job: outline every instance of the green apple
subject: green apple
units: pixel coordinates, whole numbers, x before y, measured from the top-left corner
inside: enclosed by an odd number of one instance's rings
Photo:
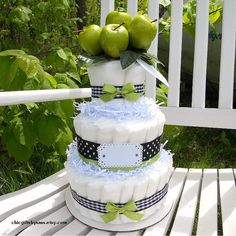
[[[80,33],[78,38],[79,42],[80,45],[83,50],[89,54],[95,56],[99,55],[102,53],[102,49],[99,42],[100,36],[102,29],[102,28],[97,25],[89,25],[91,26],[84,27],[82,31]]]
[[[107,55],[113,58],[117,58],[119,57],[121,52],[126,50],[128,46],[129,42],[129,34],[125,27],[123,25],[113,24],[109,24],[103,27],[100,37],[100,44],[106,55]]]
[[[138,49],[142,49],[147,50],[150,46],[152,42],[155,37],[157,32],[157,28],[154,21],[151,21],[149,17],[146,15],[136,15],[138,16],[134,17],[129,26],[128,31],[129,31],[130,45],[134,48]]]
[[[105,24],[107,25],[110,24],[119,24],[124,23],[124,27],[125,26],[127,30],[128,28],[128,27],[131,21],[132,21],[132,17],[127,12],[117,11],[113,11],[111,12],[107,15]]]

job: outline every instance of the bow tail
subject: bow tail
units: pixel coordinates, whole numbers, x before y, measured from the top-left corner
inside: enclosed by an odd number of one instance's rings
[[[126,217],[131,219],[134,220],[138,221],[142,219],[144,215],[144,214],[139,213],[135,212],[125,212],[124,214]]]
[[[102,215],[101,216],[101,217],[105,223],[108,223],[116,219],[118,215],[118,212],[110,212],[106,213]]]

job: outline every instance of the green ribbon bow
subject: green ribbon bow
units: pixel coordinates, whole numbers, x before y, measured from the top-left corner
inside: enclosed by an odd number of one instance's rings
[[[108,223],[116,219],[118,215],[119,214],[123,214],[127,217],[131,219],[139,221],[145,215],[136,212],[134,211],[138,208],[137,207],[134,201],[130,201],[127,203],[122,207],[117,207],[114,203],[110,202],[107,202],[106,207],[107,213],[101,216],[104,222],[107,223]]]
[[[103,89],[102,89],[105,94],[101,95],[100,98],[101,99],[105,102],[111,101],[111,100],[115,98],[116,95],[120,94],[124,96],[127,100],[133,101],[137,100],[140,96],[140,94],[135,92],[135,86],[131,83],[127,83],[121,88],[123,89],[118,89],[114,86],[110,84],[104,84]]]

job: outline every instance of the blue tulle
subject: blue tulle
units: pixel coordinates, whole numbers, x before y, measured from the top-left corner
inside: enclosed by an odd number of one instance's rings
[[[160,111],[158,105],[151,99],[145,97],[141,97],[138,101],[134,102],[124,101],[123,99],[119,101],[115,100],[105,103],[101,101],[95,101],[83,103],[78,104],[77,102],[75,105],[77,109],[77,110],[86,115],[94,119],[105,118],[116,120],[118,121],[123,120],[144,120],[152,118],[156,116],[157,115],[157,111]]]

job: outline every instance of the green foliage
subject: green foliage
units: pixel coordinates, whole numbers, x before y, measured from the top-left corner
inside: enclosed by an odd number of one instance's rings
[[[184,3],[183,12],[183,30],[190,33],[191,35],[195,35],[196,15],[196,9],[197,5],[196,0],[189,0]],[[215,30],[215,24],[216,24],[222,20],[222,9],[223,1],[221,0],[210,0],[209,5],[209,24],[212,30]],[[171,19],[170,14],[170,3],[172,3],[168,0],[163,0],[159,3],[164,7],[165,7],[165,14],[160,18],[159,25],[160,31],[163,35],[163,37],[167,39],[169,38],[170,28]]]
[[[0,2],[0,77],[0,90],[8,91],[41,89],[76,88],[80,85],[81,81],[79,70],[77,66],[77,59],[74,53],[78,54],[77,31],[77,27],[81,22],[77,15],[77,11],[78,7],[75,0],[53,0],[35,1],[21,0],[17,1],[4,0]],[[72,99],[63,101],[2,107],[0,109],[0,141],[2,145],[0,148],[0,152],[7,153],[18,161],[26,161],[35,156],[40,149],[41,155],[48,157],[64,155],[67,146],[72,140],[73,135],[72,130],[72,118],[74,111]]]
[[[0,44],[0,51],[14,48],[23,49],[29,53],[33,54],[50,50],[52,46],[65,47],[70,45],[77,46],[77,35],[75,32],[77,29],[77,24],[80,24],[80,20],[77,16],[77,6],[75,0],[48,0],[43,1],[31,0],[32,1],[24,0],[15,1],[5,0],[0,1]]]
[[[160,103],[161,103],[162,106],[167,106],[167,102],[168,98],[167,96],[168,94],[168,87],[165,85],[164,84],[160,84],[156,89],[156,100]]]
[[[66,147],[71,142],[73,137],[72,128],[72,122],[71,118],[74,112],[73,100],[65,100],[63,101],[49,102],[37,104],[34,103],[23,105],[1,107],[0,124],[1,128],[0,137],[3,145],[1,149],[5,150],[18,161],[28,161],[39,147],[41,149],[54,148],[54,155],[61,155],[65,154]],[[77,67],[76,58],[69,48],[60,48],[50,53],[41,61],[34,56],[26,54],[23,50],[8,50],[0,52],[0,89],[7,90],[48,89],[59,88],[77,88],[80,83],[80,78],[79,71]],[[50,59],[52,55],[54,59]]]

